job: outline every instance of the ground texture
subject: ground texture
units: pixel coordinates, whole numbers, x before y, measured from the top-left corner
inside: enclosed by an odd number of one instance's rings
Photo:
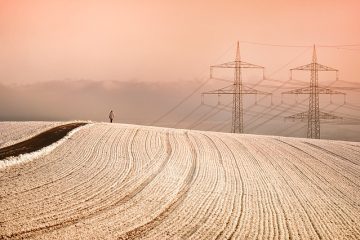
[[[0,122],[0,148],[6,147],[25,140],[30,138],[44,131],[52,128],[59,125],[64,124],[60,122]]]
[[[70,131],[78,127],[87,124],[85,123],[70,123],[54,127],[35,136],[31,138],[15,144],[6,147],[0,148],[0,160],[7,159],[5,158],[17,156],[21,154],[29,153],[41,150],[41,149],[54,143],[65,137]]]
[[[24,238],[39,239],[259,239],[360,239],[360,143],[229,134],[114,124],[89,124],[82,127],[69,138],[46,155],[22,163],[0,168],[0,239],[20,239]]]

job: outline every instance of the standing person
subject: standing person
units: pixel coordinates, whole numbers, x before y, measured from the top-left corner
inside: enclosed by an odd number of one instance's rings
[[[112,109],[109,114],[110,123],[112,123],[114,118],[114,113]]]

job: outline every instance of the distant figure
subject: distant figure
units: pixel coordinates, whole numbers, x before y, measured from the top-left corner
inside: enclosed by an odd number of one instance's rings
[[[114,118],[114,113],[112,109],[109,114],[110,123],[112,123]]]

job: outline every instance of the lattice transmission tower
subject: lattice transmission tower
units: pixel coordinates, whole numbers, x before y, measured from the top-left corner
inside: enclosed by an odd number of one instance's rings
[[[237,42],[237,46],[236,55],[235,61],[225,63],[218,65],[214,65],[210,66],[210,78],[212,78],[213,68],[230,68],[234,69],[234,82],[232,85],[219,89],[202,93],[202,95],[210,94],[223,95],[227,95],[228,94],[233,95],[232,120],[231,133],[244,133],[243,112],[244,112],[243,105],[243,95],[248,94],[258,94],[271,95],[271,93],[264,92],[251,88],[244,86],[242,82],[242,69],[245,68],[262,69],[264,77],[264,67],[241,61],[240,54],[239,42]]]
[[[330,88],[323,87],[319,87],[318,82],[318,71],[331,71],[336,72],[336,80],[338,80],[338,70],[333,68],[322,65],[317,62],[317,58],[315,44],[313,50],[312,62],[309,64],[301,66],[296,68],[290,69],[290,77],[292,80],[292,71],[296,70],[303,71],[311,71],[310,85],[309,87],[301,88],[281,93],[284,94],[309,94],[309,100],[308,111],[296,114],[286,117],[288,119],[299,120],[303,120],[307,119],[308,122],[307,135],[308,138],[320,139],[320,119],[342,119],[342,117],[336,116],[329,113],[321,112],[319,108],[319,94],[341,94],[345,96],[345,93],[333,90]]]

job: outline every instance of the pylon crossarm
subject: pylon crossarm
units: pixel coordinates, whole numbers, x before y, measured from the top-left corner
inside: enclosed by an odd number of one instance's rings
[[[212,65],[211,64],[210,69],[215,68],[231,68],[235,66],[235,61],[231,62],[229,62],[216,65]]]
[[[215,90],[206,92],[201,93],[203,94],[214,94],[218,95],[227,94],[235,94],[237,93],[234,87],[234,85],[232,85],[219,89]],[[257,94],[268,95],[272,95],[272,93],[265,92],[257,90],[252,88],[246,87],[246,89],[242,89],[241,94]]]
[[[329,113],[324,112],[320,112],[319,115],[319,119],[341,119],[343,118],[335,115],[333,115]]]
[[[319,87],[318,89],[318,93],[321,94],[340,94],[345,95],[345,93],[343,92],[338,91],[334,90],[333,90],[330,88]]]
[[[234,68],[238,67],[238,62],[236,61],[232,61],[234,62],[229,62],[217,65],[213,65],[209,67],[211,68]],[[253,68],[264,69],[264,67],[257,65],[241,61],[239,61],[240,63],[240,68]]]
[[[317,63],[315,63],[316,65],[316,70],[321,71],[335,71],[337,72],[338,70],[334,68],[330,67]],[[314,70],[313,65],[313,63],[309,63],[311,64],[308,64],[294,68],[290,69],[291,71],[298,70],[302,70],[309,71]]]
[[[333,71],[337,72],[339,70],[331,67],[330,67],[317,63],[316,62],[317,68],[317,70],[320,71]]]
[[[307,119],[309,115],[308,112],[303,112],[288,116],[284,118],[286,119],[291,119],[302,120]],[[342,119],[342,117],[341,117],[324,112],[320,112],[319,115],[319,119]]]
[[[284,92],[281,94],[311,94],[311,88],[309,87],[304,87],[306,88],[301,88],[289,91]],[[345,93],[333,90],[329,88],[319,87],[318,87],[314,89],[318,91],[316,92],[319,94],[341,94],[345,95]]]
[[[290,119],[294,120],[295,119],[299,120],[303,120],[308,118],[308,112],[301,112],[303,113],[299,113],[289,116],[285,117],[285,119]]]

